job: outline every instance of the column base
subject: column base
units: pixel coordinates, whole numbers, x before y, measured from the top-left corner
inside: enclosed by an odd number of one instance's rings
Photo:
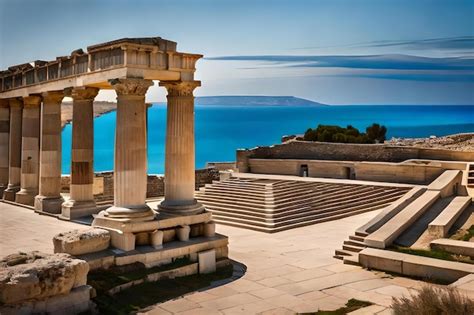
[[[35,198],[38,192],[24,189],[21,189],[20,191],[16,193],[15,200],[16,203],[24,204],[25,205],[34,206]]]
[[[158,209],[159,214],[162,214],[168,216],[182,216],[199,214],[205,212],[205,207],[195,199],[189,204],[183,204],[179,205],[177,204],[173,204],[169,202],[165,199],[159,204]]]
[[[117,206],[113,206],[105,210],[104,217],[112,219],[122,219],[130,221],[149,221],[155,219],[155,213],[148,205],[144,204],[143,205],[135,206],[123,207]]]
[[[55,197],[51,197],[39,195],[38,194],[35,198],[35,211],[40,212],[44,212],[54,214],[61,214],[62,209],[62,205],[64,201],[62,197],[60,196]]]
[[[18,186],[8,186],[7,189],[4,190],[3,195],[3,199],[14,202],[15,201],[15,197],[17,192],[20,191],[20,187]]]
[[[98,212],[96,204],[94,200],[77,201],[73,200],[68,200],[62,204],[61,209],[61,213],[60,217],[63,219],[70,220],[94,214]]]

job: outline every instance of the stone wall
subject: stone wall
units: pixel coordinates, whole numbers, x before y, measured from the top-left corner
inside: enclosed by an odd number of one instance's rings
[[[253,173],[302,176],[303,169],[307,169],[307,177],[347,179],[414,184],[429,184],[446,170],[460,168],[459,164],[439,163],[424,164],[416,163],[400,163],[378,162],[361,162],[339,161],[283,159],[249,159],[249,167]]]
[[[101,172],[95,173],[93,190],[95,199],[98,201],[109,200],[113,200],[114,189],[113,172],[109,171],[105,172]],[[150,198],[164,196],[164,175],[153,175],[149,174],[147,178],[147,198]],[[219,180],[219,170],[212,168],[206,168],[204,169],[199,169],[195,171],[195,176],[196,190],[208,183],[212,183],[213,180]],[[63,175],[61,179],[62,193],[69,193],[70,175]]]
[[[264,147],[259,147],[251,149],[237,150],[237,167],[240,172],[252,172],[248,162],[249,158],[262,159],[295,159],[318,160],[353,161],[392,162],[401,162],[410,159],[423,159],[453,161],[474,161],[474,152],[450,151],[452,150],[393,146],[382,144],[346,144],[317,142],[297,141],[290,141],[286,143]]]

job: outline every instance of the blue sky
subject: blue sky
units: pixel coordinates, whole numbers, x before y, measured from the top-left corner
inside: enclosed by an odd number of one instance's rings
[[[474,1],[452,0],[320,0],[309,1],[297,0],[238,0],[166,0],[80,0],[0,0],[0,68],[37,59],[50,60],[79,48],[122,37],[160,36],[178,42],[178,50],[204,54],[206,58],[198,62],[197,77],[204,82],[195,95],[292,95],[330,104],[474,104]],[[153,87],[147,95],[148,101],[164,101],[164,88]],[[114,92],[101,92],[98,99],[114,99]]]

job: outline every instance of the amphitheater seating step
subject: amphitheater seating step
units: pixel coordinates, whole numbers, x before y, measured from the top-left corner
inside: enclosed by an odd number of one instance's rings
[[[307,225],[338,219],[365,212],[380,209],[389,205],[407,193],[412,187],[406,186],[368,185],[311,181],[287,180],[279,180],[260,178],[246,178],[233,177],[222,181],[216,181],[201,188],[196,194],[196,198],[212,212],[214,220],[218,223],[265,232],[272,233]]]

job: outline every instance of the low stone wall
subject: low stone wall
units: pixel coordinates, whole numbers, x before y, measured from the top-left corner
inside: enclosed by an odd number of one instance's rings
[[[236,162],[207,162],[206,164],[206,168],[214,168],[220,171],[235,170],[236,170]]]
[[[249,159],[294,159],[317,160],[354,161],[395,162],[400,162],[411,159],[422,159],[452,161],[474,161],[474,152],[453,151],[451,150],[393,146],[385,144],[347,144],[318,142],[298,141],[294,140],[286,143],[271,146],[259,147],[251,149],[237,150],[236,159],[239,172],[252,172],[249,168]]]
[[[426,185],[430,183],[452,166],[456,169],[460,167],[458,164],[446,163],[432,163],[428,164],[414,163],[364,162],[340,161],[315,160],[296,159],[254,159],[252,158],[247,160],[250,173],[302,176],[305,169],[308,177],[347,179],[365,180],[371,181],[401,183]]]
[[[95,173],[93,189],[94,196],[97,201],[113,200],[114,190],[113,171],[108,171],[106,172],[101,172]],[[164,196],[164,175],[148,175],[147,182],[147,198]],[[215,168],[206,168],[204,169],[199,169],[195,171],[195,180],[196,190],[208,183],[212,183],[213,180],[219,180],[219,170]],[[70,175],[63,175],[61,179],[61,188],[63,193],[69,192],[70,182]]]

